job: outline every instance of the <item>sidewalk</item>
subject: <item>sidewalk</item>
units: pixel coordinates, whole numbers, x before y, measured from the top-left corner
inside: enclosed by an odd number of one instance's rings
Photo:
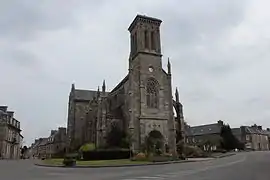
[[[141,164],[130,164],[112,165],[83,165],[85,166],[79,165],[74,166],[76,167],[70,167],[73,168],[94,168],[111,167],[125,167],[138,166],[142,166],[159,165],[170,164],[183,163],[194,162],[207,161],[215,159],[216,158],[190,158],[186,160],[171,161],[163,162],[152,162]],[[62,165],[52,165],[43,163],[41,160],[34,162],[35,165],[45,167],[66,167]]]

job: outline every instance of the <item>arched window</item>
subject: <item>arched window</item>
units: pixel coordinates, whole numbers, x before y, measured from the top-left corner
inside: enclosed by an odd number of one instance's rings
[[[156,50],[155,37],[155,35],[153,31],[151,33],[151,50]]]
[[[158,82],[154,79],[152,78],[148,80],[147,83],[146,87],[147,107],[152,108],[158,108]]]

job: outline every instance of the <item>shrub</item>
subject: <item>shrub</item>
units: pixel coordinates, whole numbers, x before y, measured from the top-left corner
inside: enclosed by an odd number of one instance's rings
[[[132,160],[137,161],[144,161],[148,160],[146,154],[144,153],[139,153],[133,157]]]
[[[77,166],[76,165],[76,161],[77,155],[75,152],[74,154],[70,154],[66,155],[63,161],[63,165],[69,167]]]
[[[92,143],[89,143],[82,145],[79,150],[81,152],[93,151],[95,149],[95,145]]]
[[[69,167],[77,166],[76,165],[76,159],[65,158],[63,161],[63,165]]]
[[[184,153],[186,157],[204,157],[206,156],[204,152],[198,147],[196,146],[191,146],[185,145],[183,149],[183,153]]]

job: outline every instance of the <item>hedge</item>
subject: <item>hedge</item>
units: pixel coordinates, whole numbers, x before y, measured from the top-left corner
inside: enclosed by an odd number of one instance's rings
[[[128,150],[115,150],[117,149],[108,150],[104,149],[106,150],[97,150],[85,152],[82,152],[83,156],[83,160],[106,160],[123,159],[129,159],[131,154],[132,153]]]

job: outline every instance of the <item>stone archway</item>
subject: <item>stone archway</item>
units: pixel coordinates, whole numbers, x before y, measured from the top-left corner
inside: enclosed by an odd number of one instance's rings
[[[156,130],[151,130],[153,131],[150,131],[146,139],[147,149],[148,152],[151,152],[155,154],[162,154],[164,152],[165,148],[165,144],[164,140],[165,141],[164,137],[160,131]]]

